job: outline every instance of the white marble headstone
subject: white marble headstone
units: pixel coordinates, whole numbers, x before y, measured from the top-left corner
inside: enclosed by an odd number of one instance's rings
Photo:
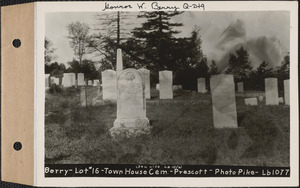
[[[102,72],[102,84],[103,100],[116,100],[117,98],[117,82],[116,71],[109,69]]]
[[[50,74],[45,74],[45,87],[46,89],[50,87],[51,86],[50,79]]]
[[[284,100],[286,105],[290,105],[290,81],[288,80],[284,80]]]
[[[167,70],[163,71],[159,71],[159,98],[162,99],[173,99],[173,91],[172,86],[173,84],[172,71],[168,71]]]
[[[159,84],[156,84],[156,90],[159,90]]]
[[[100,83],[98,79],[94,79],[96,80],[93,80],[93,86],[97,86],[101,84]]]
[[[77,74],[78,86],[84,86],[85,84],[85,82],[84,73],[79,73]]]
[[[237,89],[239,93],[243,93],[244,91],[244,86],[243,82],[238,82],[237,85]]]
[[[237,115],[235,97],[235,86],[234,82],[233,77],[232,75],[222,74],[218,74],[220,75],[212,75],[210,79],[210,85],[212,96],[213,113],[213,117],[214,127],[217,128],[236,128],[238,127],[237,120]]]
[[[131,132],[134,134],[138,134],[142,131],[149,133],[151,127],[150,127],[148,118],[146,116],[146,101],[145,97],[143,93],[143,80],[140,74],[137,70],[133,69],[126,69],[121,71],[118,77],[117,82],[117,91],[118,89],[117,96],[118,94],[117,101],[117,118],[114,122],[114,127],[110,131],[113,136],[120,134],[121,130],[127,129],[131,131],[124,131],[124,133]]]
[[[206,87],[205,78],[198,78],[197,81],[198,92],[201,93],[206,93]]]
[[[63,76],[62,81],[62,85],[65,87],[71,87],[75,85],[75,73],[64,73]]]
[[[265,89],[266,101],[266,105],[277,105],[279,104],[278,97],[278,87],[277,78],[266,78],[265,81]]]
[[[252,98],[245,98],[245,104],[248,105],[258,105],[258,102],[256,97]]]

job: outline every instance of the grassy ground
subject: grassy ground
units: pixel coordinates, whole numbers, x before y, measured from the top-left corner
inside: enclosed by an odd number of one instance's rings
[[[46,150],[45,157],[46,163],[59,164],[75,163],[80,164],[86,163],[103,164],[115,163],[120,164],[192,164],[204,165],[206,164],[225,165],[281,166],[289,166],[289,107],[283,105],[275,106],[266,106],[261,103],[257,106],[245,106],[243,97],[237,97],[237,106],[239,129],[213,129],[211,98],[210,94],[202,94],[181,90],[175,91],[173,100],[159,100],[157,90],[151,90],[152,99],[147,101],[147,115],[153,128],[151,134],[123,140],[113,140],[108,133],[116,117],[116,104],[108,101],[100,106],[80,107],[80,89],[70,88],[56,94],[46,94],[45,131],[45,144]],[[93,99],[97,94],[97,87],[87,87],[89,105]]]

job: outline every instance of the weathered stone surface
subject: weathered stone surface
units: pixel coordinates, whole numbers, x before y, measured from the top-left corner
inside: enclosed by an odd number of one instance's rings
[[[128,137],[130,134],[134,134],[138,130],[141,132],[147,132],[150,127],[148,118],[146,116],[146,101],[145,96],[143,93],[143,81],[141,76],[137,70],[133,69],[124,69],[118,77],[117,82],[118,95],[117,100],[117,118],[114,123],[114,127],[110,131],[112,136],[114,137],[120,134],[127,134]]]
[[[278,97],[278,87],[277,78],[266,78],[265,81],[265,87],[266,101],[266,105],[277,105],[279,104]]]
[[[166,70],[164,71],[160,71],[159,74],[159,98],[162,99],[173,99],[173,91],[172,86],[173,84],[172,71],[168,71]]]
[[[75,85],[75,73],[65,73],[63,74],[62,85],[65,87],[71,87]]]
[[[244,91],[244,86],[243,82],[238,82],[237,85],[237,89],[239,93],[243,93]]]
[[[138,71],[141,75],[143,80],[144,90],[144,94],[145,92],[146,99],[150,99],[151,98],[150,93],[150,71],[144,68],[140,68],[142,69],[138,69]]]
[[[219,75],[213,75],[210,80],[210,85],[212,96],[213,113],[213,117],[214,127],[217,128],[238,128],[237,119],[236,105],[235,98],[235,87],[233,77],[232,75],[221,74]]]
[[[290,105],[290,80],[284,80],[284,100],[286,105]]]
[[[84,73],[79,73],[77,74],[78,86],[84,86],[85,84],[85,82]]]
[[[81,105],[82,107],[86,107],[87,105],[86,89],[84,86],[80,88],[81,90],[80,95],[80,99]]]
[[[205,78],[198,78],[197,80],[198,92],[201,93],[206,93],[206,87]]]
[[[114,70],[110,70],[110,69],[102,72],[102,88],[103,100],[116,100],[117,98],[117,81],[116,72]]]
[[[245,98],[245,104],[248,105],[258,105],[258,103],[257,98]]]

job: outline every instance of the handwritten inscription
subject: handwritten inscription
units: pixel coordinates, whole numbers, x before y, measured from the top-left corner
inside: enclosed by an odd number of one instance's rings
[[[187,2],[183,3],[176,3],[174,6],[174,2],[169,4],[165,3],[167,2],[162,3],[158,2],[149,2],[135,3],[121,4],[116,4],[114,3],[113,5],[108,3],[109,2],[105,2],[104,9],[103,7],[102,11],[111,10],[118,10],[116,11],[123,10],[127,10],[136,8],[144,10],[148,10],[165,11],[170,11],[189,10],[205,10],[205,4],[201,3],[191,3]]]
[[[132,9],[133,8],[131,4],[125,5],[110,5],[109,3],[105,2],[105,6],[103,10],[102,8],[102,11],[108,10],[112,10],[127,9]]]

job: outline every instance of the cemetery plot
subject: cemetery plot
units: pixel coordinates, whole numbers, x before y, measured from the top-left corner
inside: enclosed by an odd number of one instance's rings
[[[117,103],[110,100],[104,100],[98,106],[92,106],[92,100],[97,96],[98,87],[86,86],[87,107],[82,107],[80,101],[80,88],[67,88],[56,94],[46,93],[45,114],[45,162],[51,164],[85,164],[89,163],[96,164],[182,164],[203,165],[207,164],[222,165],[282,166],[289,166],[289,107],[285,105],[267,106],[262,101],[256,106],[246,106],[244,97],[236,97],[236,104],[238,128],[232,129],[215,129],[213,121],[212,99],[210,93],[205,94],[184,90],[175,90],[173,100],[159,100],[159,90],[151,89],[152,100],[147,100],[146,109],[152,130],[150,134],[127,138],[112,138],[109,131],[117,118]]]

